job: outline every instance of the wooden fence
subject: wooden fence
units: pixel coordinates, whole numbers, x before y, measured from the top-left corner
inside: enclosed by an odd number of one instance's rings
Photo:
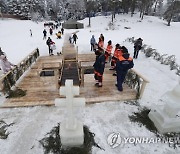
[[[11,89],[11,87],[15,85],[16,82],[23,74],[32,64],[32,63],[36,61],[36,60],[39,56],[39,49],[37,48],[26,57],[18,64],[11,70],[7,73],[3,75],[0,79],[0,92],[1,90],[4,94],[8,94]]]
[[[147,82],[148,84],[149,82],[143,75],[139,73],[134,69],[130,69],[128,72],[127,76],[126,74],[125,82],[129,87],[135,89],[137,93],[136,98],[138,99],[142,98],[142,94],[143,95]]]

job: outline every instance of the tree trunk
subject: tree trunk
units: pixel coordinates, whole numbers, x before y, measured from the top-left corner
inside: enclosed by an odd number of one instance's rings
[[[132,18],[135,10],[135,1],[134,0],[132,1],[131,10],[131,16]]]
[[[168,20],[168,25],[166,26],[170,26],[171,21],[173,14],[171,14],[170,18]]]
[[[91,22],[90,18],[91,18],[89,14],[89,28],[91,26]]]
[[[155,15],[157,6],[158,1],[156,0],[155,7],[154,6],[153,17]]]
[[[170,17],[168,20],[168,25],[166,26],[170,26],[171,21],[174,14],[174,11],[176,3],[175,2],[177,1],[174,1],[173,4],[173,6]]]
[[[113,22],[113,12],[112,14],[112,24]]]

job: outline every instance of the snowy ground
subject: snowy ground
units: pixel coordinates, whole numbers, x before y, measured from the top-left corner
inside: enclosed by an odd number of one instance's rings
[[[127,37],[143,38],[143,42],[155,49],[161,54],[166,53],[169,55],[176,55],[177,63],[180,64],[179,40],[180,28],[180,23],[172,23],[170,27],[166,26],[164,21],[154,17],[147,17],[142,21],[139,20],[138,15],[132,19],[129,15],[117,15],[114,30],[109,29],[108,24],[111,20],[111,17],[101,17],[91,18],[91,27],[87,27],[88,23],[88,18],[82,21],[85,25],[85,29],[79,30],[77,44],[79,53],[86,53],[90,52],[90,46],[89,41],[92,35],[95,35],[97,41],[100,34],[103,33],[105,37],[105,42],[111,39],[114,46],[117,42],[128,47],[131,56],[133,52],[133,45],[127,42],[123,42]],[[105,102],[99,104],[89,105],[85,107],[84,112],[77,116],[88,126],[91,132],[95,133],[95,140],[105,151],[101,150],[97,148],[93,148],[93,154],[128,154],[140,154],[150,154],[154,153],[161,154],[173,154],[180,153],[180,148],[172,149],[167,143],[145,144],[129,144],[121,145],[115,148],[110,147],[107,142],[107,136],[113,132],[121,134],[121,137],[155,137],[155,135],[143,126],[141,128],[138,124],[130,122],[128,116],[137,111],[141,107],[127,104],[123,102]],[[6,140],[0,139],[0,153],[5,154],[13,153],[14,154],[38,154],[43,153],[43,149],[39,142],[53,127],[63,120],[64,114],[61,109],[54,107],[31,107],[27,108],[0,109],[0,119],[6,122],[8,124],[13,123],[15,124],[7,128],[7,130],[10,134]],[[40,51],[40,55],[48,55],[48,50],[47,46],[42,38],[43,36],[42,32],[44,28],[42,23],[36,23],[29,21],[23,21],[8,19],[0,20],[0,45],[10,61],[16,64],[18,63],[34,49],[38,47]],[[163,104],[162,95],[173,88],[177,83],[179,78],[174,71],[170,71],[169,67],[161,64],[151,58],[146,58],[143,53],[140,53],[139,58],[135,60],[135,69],[149,79],[150,83],[148,84],[142,99],[138,101],[141,106],[150,107],[156,104]],[[62,51],[63,38],[59,41],[54,34],[52,38],[56,43],[57,47],[56,52]],[[65,33],[70,33],[77,30],[65,30]],[[32,29],[33,35],[31,38],[29,29]],[[123,27],[130,27],[130,29],[126,29]],[[0,100],[4,100],[2,96]]]

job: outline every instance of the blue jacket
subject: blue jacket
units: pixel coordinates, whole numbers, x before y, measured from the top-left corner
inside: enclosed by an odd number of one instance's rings
[[[91,39],[90,40],[91,45],[92,44],[96,44],[96,41],[93,35]]]
[[[102,75],[104,73],[105,63],[105,57],[104,52],[103,54],[97,55],[96,60],[93,66],[95,71],[100,73]]]
[[[126,72],[130,69],[133,68],[134,65],[133,60],[131,57],[130,58],[128,53],[125,53],[121,56],[120,56],[116,64],[116,68],[117,72]]]

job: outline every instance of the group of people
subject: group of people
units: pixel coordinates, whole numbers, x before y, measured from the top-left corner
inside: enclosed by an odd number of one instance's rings
[[[62,27],[60,31],[59,30],[57,34],[56,32],[57,39],[60,39],[61,37],[64,33],[64,28]],[[45,28],[43,31],[43,40],[47,38],[47,32]],[[49,34],[52,35],[53,35],[53,28],[51,26],[49,29]]]
[[[52,40],[49,36],[47,40],[46,40],[46,44],[47,44],[49,50],[49,54],[50,56],[53,55],[53,50],[57,49],[56,48],[55,42],[53,41]],[[64,33],[64,29],[62,26],[61,31],[59,31],[56,33],[57,39],[61,39],[61,38]],[[45,37],[47,37],[47,32],[45,28],[43,31],[43,40],[47,38]],[[53,33],[52,27],[50,27],[49,32],[50,35],[54,34]]]
[[[113,48],[111,39],[109,40],[106,48],[104,48],[104,37],[102,33],[99,38],[98,43],[96,41],[94,35],[92,35],[92,37],[90,40],[91,47],[91,51],[94,51],[96,55],[96,59],[94,65],[94,76],[95,82],[96,80],[95,86],[100,87],[102,87],[103,76],[105,65],[108,62],[110,62],[111,68],[110,66],[110,70],[114,70],[115,72],[113,75],[117,76],[117,83],[114,85],[116,85],[118,90],[121,91],[123,91],[123,86],[122,86],[126,76],[129,69],[133,68],[134,64],[133,62],[133,58],[135,59],[137,59],[140,48],[141,49],[143,40],[140,38],[135,41],[134,46],[134,55],[132,59],[130,56],[129,52],[128,54],[128,49],[124,46],[119,45],[121,44],[116,44],[115,46],[114,53],[112,53]]]
[[[6,55],[5,52],[2,51],[1,46],[0,48],[0,66],[3,73],[4,74],[5,74],[11,70],[12,68],[16,66],[16,65],[13,64],[9,61],[8,60]]]
[[[70,36],[69,37],[69,43],[71,44],[73,44],[71,43],[76,44],[78,37],[76,33],[74,33]]]

